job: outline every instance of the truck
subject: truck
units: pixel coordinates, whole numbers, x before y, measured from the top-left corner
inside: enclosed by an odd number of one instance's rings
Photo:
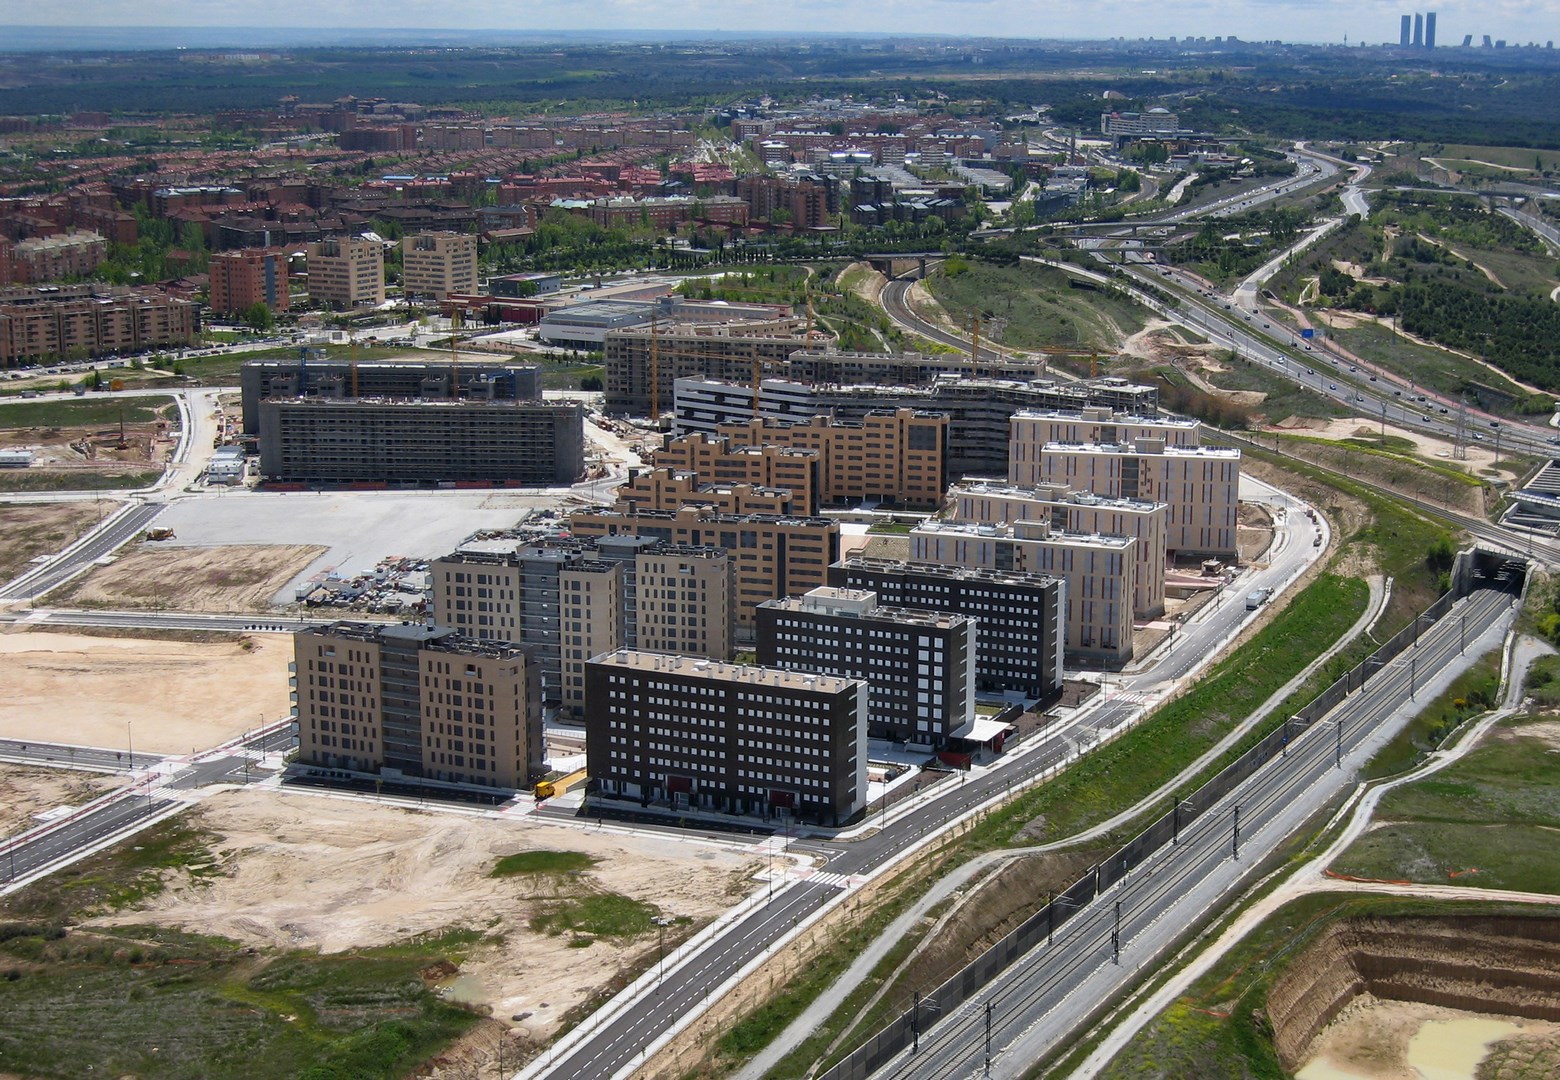
[[[575,786],[586,779],[586,772],[583,768],[554,779],[543,779],[534,785],[533,792],[535,799],[539,802],[557,795],[562,795]]]
[[[173,529],[168,527],[154,527],[147,530],[144,535],[146,540],[151,541],[161,541],[170,540],[175,538],[175,533]]]
[[[1261,607],[1271,596],[1272,590],[1268,588],[1262,588],[1249,593],[1246,599],[1246,610],[1255,610]]]

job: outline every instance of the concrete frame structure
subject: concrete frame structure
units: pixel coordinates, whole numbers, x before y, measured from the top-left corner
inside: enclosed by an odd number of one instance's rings
[[[294,635],[300,762],[319,767],[517,790],[545,771],[539,675],[525,648],[465,638],[447,629],[418,624],[391,625],[343,622],[304,630]]]
[[[865,810],[867,750],[866,739],[867,687],[861,681],[626,650],[593,659],[587,666],[587,766],[594,797],[670,800],[674,806],[768,817],[777,812],[826,825],[842,825],[858,817]]]
[[[1048,484],[1030,488],[975,481],[969,481],[949,488],[948,497],[953,506],[953,520],[980,524],[1003,525],[1021,521],[1047,521],[1057,530],[1073,533],[1130,536],[1138,540],[1133,578],[1133,610],[1135,619],[1153,619],[1163,614],[1165,605],[1165,576],[1168,558],[1167,535],[1168,505],[1143,500],[1113,499]]]
[[[873,592],[886,607],[925,609],[966,615],[975,619],[975,681],[979,691],[1015,695],[1043,701],[1052,699],[1061,691],[1065,642],[1066,586],[1061,577],[861,557],[850,557],[830,566],[829,581],[832,587]]]
[[[246,360],[240,370],[240,382],[243,429],[248,434],[258,433],[259,403],[269,397],[386,398],[413,400],[455,400],[541,401],[540,368],[535,363],[513,360],[462,360],[457,369],[448,359],[428,360],[421,359],[361,361],[355,364],[342,359],[296,359]]]
[[[877,593],[824,586],[799,596],[769,601],[757,607],[757,663],[769,667],[826,674],[864,681],[868,686],[868,735],[937,749],[943,747],[952,733],[974,721],[976,653],[975,620],[953,612],[880,606]]]
[[[709,378],[750,384],[756,367],[759,377],[783,374],[788,356],[807,343],[805,319],[785,318],[711,325],[688,325],[680,321],[650,327],[648,312],[631,326],[608,329],[597,338],[604,353],[604,408],[610,413],[646,415],[652,410],[651,369],[656,368],[659,409],[668,412],[673,408],[675,380],[682,378]]]
[[[1071,659],[1120,664],[1132,659],[1132,585],[1137,542],[1133,537],[1072,534],[1053,530],[1047,522],[1020,522],[1005,526],[931,521],[911,530],[910,562],[958,565],[973,569],[991,569],[1060,577],[1066,584],[1066,655]]]
[[[274,481],[383,484],[480,483],[523,485],[573,484],[584,472],[583,412],[579,404],[497,401],[427,401],[299,398],[265,400],[259,406],[260,473]]]

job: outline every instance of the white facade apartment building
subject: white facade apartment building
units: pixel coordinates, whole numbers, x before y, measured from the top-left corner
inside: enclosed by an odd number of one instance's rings
[[[1064,580],[1067,601],[1065,651],[1070,658],[1121,664],[1132,658],[1132,590],[1137,541],[1134,537],[1074,534],[1053,530],[1048,522],[1018,522],[1006,526],[929,521],[910,532],[910,561],[1047,575]]]
[[[1168,504],[1166,544],[1170,558],[1188,554],[1216,556],[1231,559],[1237,558],[1237,521],[1241,452],[1232,448],[1166,446],[1161,439],[1141,439],[1132,444],[1107,445],[1050,443],[1042,448],[1039,482],[1092,492],[1103,497],[1148,500]]]
[[[980,524],[1003,525],[1023,521],[1049,522],[1053,529],[1070,533],[1134,537],[1138,541],[1134,563],[1132,601],[1134,618],[1155,619],[1164,613],[1168,506],[1145,500],[1109,498],[1052,485],[1029,487],[972,481],[949,488],[955,521]]]
[[[1107,408],[1090,408],[1082,410],[1023,410],[1013,414],[1010,425],[1008,482],[1018,487],[1033,487],[1041,483],[1041,459],[1043,448],[1052,443],[1095,445],[1115,445],[1132,444],[1142,439],[1162,439],[1166,446],[1195,447],[1201,445],[1201,421],[1185,417],[1123,414]]]

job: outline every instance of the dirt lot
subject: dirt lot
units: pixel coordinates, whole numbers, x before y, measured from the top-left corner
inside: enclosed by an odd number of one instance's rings
[[[1374,1080],[1420,1080],[1425,1074],[1410,1063],[1410,1042],[1429,1025],[1440,1025],[1473,1017],[1506,1021],[1518,1029],[1517,1033],[1496,1040],[1500,1048],[1492,1051],[1493,1067],[1481,1066],[1480,1077],[1542,1075],[1519,1068],[1509,1072],[1504,1068],[1519,1063],[1531,1066],[1534,1059],[1551,1060],[1555,1047],[1560,1044],[1560,1025],[1540,1020],[1487,1016],[1415,1002],[1376,999],[1364,994],[1348,1006],[1314,1041],[1307,1061],[1297,1074],[1303,1080],[1331,1080],[1335,1078],[1370,1078]]]
[[[0,835],[9,835],[37,824],[33,815],[66,805],[80,805],[123,784],[124,778],[84,772],[5,765],[0,767]]]
[[[95,472],[141,472],[166,461],[177,442],[176,420],[179,414],[170,399],[158,412],[162,419],[147,422],[119,424],[95,424],[79,426],[56,426],[48,425],[0,430],[0,447],[29,449],[35,452],[35,460],[31,469],[61,472],[88,470]]]
[[[32,559],[62,550],[117,507],[118,502],[85,502],[42,504],[0,504],[0,581],[9,581],[23,571]]]
[[[324,546],[241,545],[200,548],[168,547],[144,540],[108,567],[99,567],[60,594],[51,595],[50,602],[62,606],[156,609],[221,613],[271,610],[271,598],[327,550]]]
[[[527,849],[581,852],[599,860],[594,867],[569,878],[568,889],[598,888],[654,905],[665,914],[706,922],[750,892],[762,862],[744,854],[674,839],[549,826],[527,819],[504,821],[410,810],[307,793],[232,791],[216,795],[197,810],[192,822],[218,835],[225,876],[170,888],[143,910],[116,916],[111,921],[177,926],[250,944],[337,951],[398,941],[422,933],[463,926],[489,936],[461,968],[460,999],[489,1006],[498,1020],[526,1011],[534,1015],[520,1024],[532,1038],[545,1037],[564,1013],[604,988],[621,968],[659,948],[654,934],[621,944],[604,939],[579,948],[567,934],[549,935],[528,928],[539,899],[559,888],[549,877],[489,877],[499,858]]]
[[[132,722],[135,750],[180,755],[213,746],[264,721],[275,721],[289,710],[286,664],[292,657],[292,641],[284,636],[240,638],[230,643],[203,644],[132,638],[112,638],[15,630],[0,634],[0,667],[4,667],[6,695],[0,707],[0,736],[115,748],[127,742],[127,723]]]

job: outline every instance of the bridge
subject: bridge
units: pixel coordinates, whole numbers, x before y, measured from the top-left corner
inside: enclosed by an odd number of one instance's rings
[[[921,280],[926,277],[930,264],[947,257],[944,252],[913,252],[907,253],[873,254],[862,255],[861,259],[890,280]]]

